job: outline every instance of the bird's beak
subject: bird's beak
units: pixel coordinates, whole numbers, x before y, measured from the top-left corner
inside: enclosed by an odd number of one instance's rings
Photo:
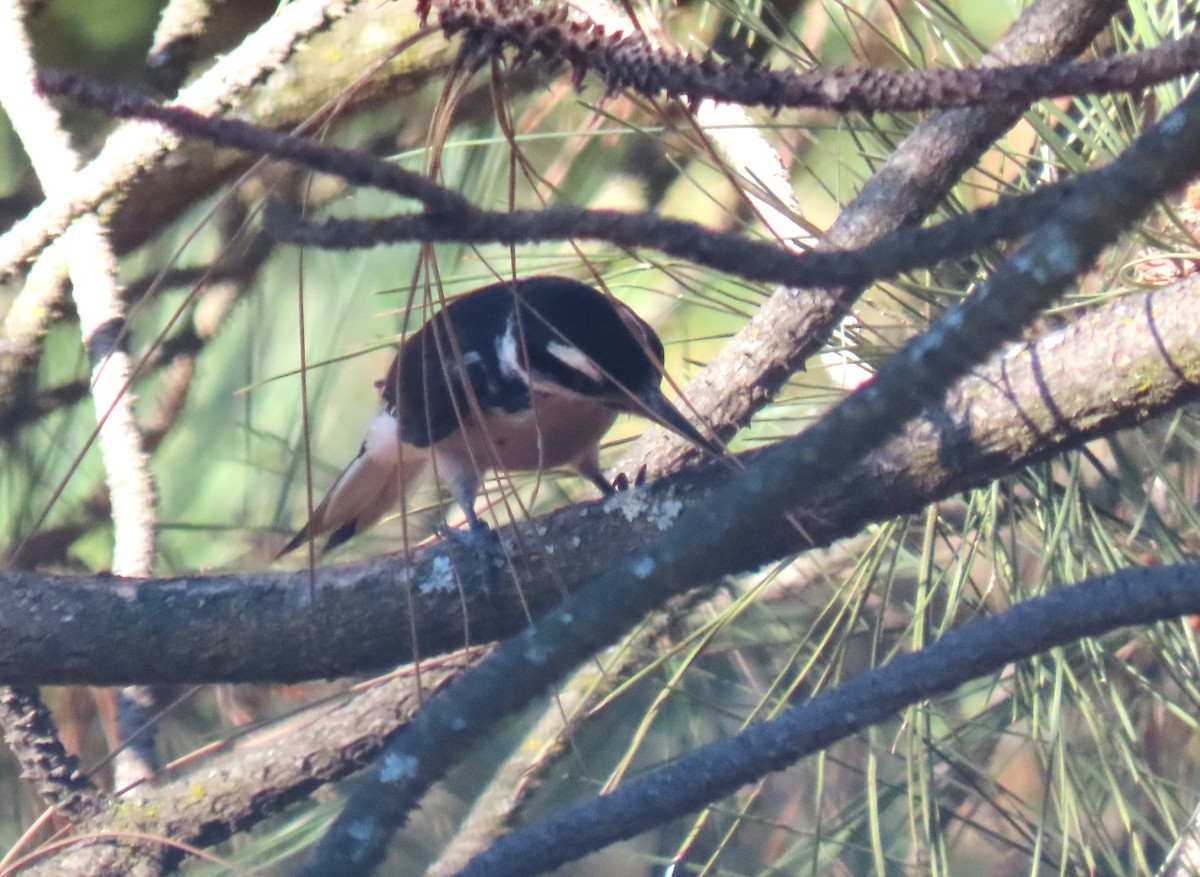
[[[693,443],[698,447],[715,456],[723,456],[724,451],[723,447],[704,436],[672,405],[657,387],[637,397],[638,407],[633,412],[647,418]]]

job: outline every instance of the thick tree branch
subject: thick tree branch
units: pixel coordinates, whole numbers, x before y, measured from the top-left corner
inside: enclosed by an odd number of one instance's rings
[[[442,545],[420,551],[408,562],[398,555],[317,570],[318,604],[308,604],[308,571],[199,575],[117,585],[109,578],[57,577],[17,571],[0,572],[0,681],[71,683],[284,681],[359,673],[405,661],[415,653],[407,632],[415,626],[420,655],[429,656],[462,647],[464,610],[475,642],[509,636],[527,623],[507,580],[471,558],[456,558],[465,611]],[[863,461],[826,492],[805,495],[793,509],[804,536],[784,522],[764,523],[761,536],[714,567],[714,576],[753,567],[854,533],[865,524],[910,511],[1167,411],[1200,397],[1200,344],[1191,315],[1200,310],[1200,289],[1192,277],[1167,288],[1124,298],[1095,310],[1029,344],[1008,350],[976,374],[959,382],[943,405],[927,411],[894,440]],[[732,476],[718,464],[679,473],[623,498],[564,509],[536,521],[538,538],[525,538],[519,558],[522,594],[536,612],[606,568],[610,557],[627,556],[672,524],[684,507],[703,507]],[[405,582],[411,583],[416,619],[410,618]],[[1112,368],[1112,350],[1121,351],[1122,369]],[[604,544],[610,548],[602,558],[587,545]],[[507,544],[516,546],[510,529],[502,531]],[[761,453],[741,455],[749,463]]]
[[[1008,663],[1126,626],[1147,625],[1200,611],[1200,566],[1183,566],[1123,570],[1024,601],[1003,612],[965,625],[917,652],[906,654],[807,700],[728,739],[706,745],[585,804],[547,818],[522,831],[503,837],[457,873],[457,877],[520,877],[541,873],[625,838],[631,837],[694,811],[861,730],[891,718],[906,707],[950,691],[971,680],[1000,672]]]
[[[688,508],[674,525],[627,560],[615,565],[502,646],[470,674],[459,679],[389,740],[376,766],[360,781],[302,873],[308,876],[369,872],[381,860],[387,843],[423,795],[499,718],[522,707],[593,650],[607,644],[663,600],[711,579],[731,547],[744,553],[760,537],[763,523],[787,517],[797,496],[824,488],[896,433],[925,406],[938,403],[954,383],[1024,328],[1159,198],[1183,185],[1196,173],[1200,143],[1200,92],[1194,91],[1050,216],[1044,226],[960,305],[947,313],[880,366],[874,378],[846,397],[798,437],[778,443],[715,494],[710,505]]]
[[[728,437],[747,425],[755,414],[772,401],[784,383],[822,347],[862,293],[862,283],[816,288],[793,284],[774,290],[770,298],[686,387],[683,395],[717,434]],[[924,220],[962,175],[992,143],[1021,118],[1025,105],[999,105],[943,111],[931,114],[908,135],[830,227],[818,249],[837,252],[862,247]],[[1037,0],[1025,11],[985,57],[985,64],[1001,64],[1068,57],[1081,51],[1124,4],[1118,0]],[[646,465],[651,471],[672,470],[695,458],[693,450],[662,429],[645,434],[630,450],[621,464],[629,472]]]
[[[570,65],[576,83],[593,74],[599,77],[610,94],[628,88],[648,97],[668,96],[696,102],[702,99],[773,109],[811,107],[847,112],[911,111],[1002,103],[1027,104],[1038,99],[1137,88],[1193,72],[1200,63],[1200,35],[1191,34],[1130,56],[1079,62],[1015,63],[1008,66],[961,69],[893,71],[884,69],[780,71],[692,58],[681,52],[663,50],[637,30],[606,32],[605,27],[564,4],[531,7],[525,0],[423,0],[426,13],[433,6],[447,36],[462,35],[459,63],[475,70],[515,49],[516,65],[536,58],[554,68]]]

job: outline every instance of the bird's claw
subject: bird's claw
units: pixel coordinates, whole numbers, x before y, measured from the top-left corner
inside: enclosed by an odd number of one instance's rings
[[[612,483],[613,490],[617,492],[622,492],[631,489],[631,484],[628,475],[622,472],[617,474]],[[632,488],[640,488],[646,483],[647,477],[647,467],[644,463],[639,469],[632,484]]]
[[[457,528],[442,523],[435,530],[437,536],[452,546],[477,553],[504,556],[498,533],[482,521],[477,520],[469,524],[467,528]]]

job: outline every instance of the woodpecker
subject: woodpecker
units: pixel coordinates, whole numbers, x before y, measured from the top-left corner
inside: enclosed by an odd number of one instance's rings
[[[473,506],[486,472],[535,471],[566,466],[588,479],[606,496],[614,491],[599,467],[599,443],[620,412],[638,414],[670,430],[718,457],[724,451],[690,424],[660,391],[665,348],[653,329],[626,306],[577,281],[557,276],[535,276],[482,287],[454,299],[403,342],[384,379],[377,383],[384,407],[372,420],[358,456],[339,477],[310,520],[279,553],[285,555],[309,539],[329,533],[323,554],[368,528],[406,497],[413,482],[431,468],[464,512],[471,531],[486,531]]]

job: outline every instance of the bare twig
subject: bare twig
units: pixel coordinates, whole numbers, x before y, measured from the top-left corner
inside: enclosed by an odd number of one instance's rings
[[[797,252],[735,233],[716,231],[687,220],[667,219],[654,214],[562,206],[501,212],[464,207],[455,215],[403,214],[378,220],[347,220],[303,221],[278,202],[269,202],[265,214],[268,230],[280,240],[332,249],[360,249],[387,243],[420,242],[501,243],[510,245],[571,239],[601,241],[627,248],[647,248],[755,282],[785,282],[794,286],[860,284],[974,251],[984,244],[1029,233],[1048,209],[1066,197],[1074,184],[1073,179],[1024,195],[1007,198],[995,205],[946,220],[933,228],[899,228],[888,236],[854,250]]]
[[[307,137],[273,131],[242,120],[212,117],[190,107],[177,104],[160,104],[141,94],[108,86],[88,78],[56,70],[41,70],[37,77],[38,88],[48,94],[64,96],[101,109],[115,118],[142,119],[157,122],[182,135],[210,139],[223,146],[238,148],[290,161],[317,171],[335,174],[356,185],[373,187],[419,201],[432,214],[451,218],[470,206],[463,196],[420,174],[356,150],[328,148]]]

